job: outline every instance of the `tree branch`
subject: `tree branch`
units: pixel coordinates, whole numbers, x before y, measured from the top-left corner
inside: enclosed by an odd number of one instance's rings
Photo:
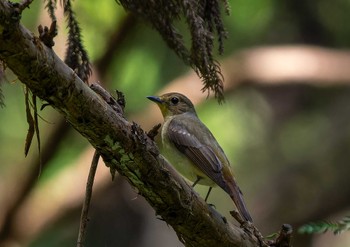
[[[48,48],[28,30],[18,23],[18,15],[8,1],[0,0],[0,58],[36,96],[47,102],[64,115],[68,122],[89,141],[100,154],[107,166],[114,166],[120,174],[126,177],[129,181],[150,204],[163,219],[174,228],[178,235],[180,240],[188,246],[257,246],[257,241],[245,233],[242,229],[235,227],[224,221],[222,217],[194,193],[192,189],[172,168],[159,153],[158,149],[154,143],[137,124],[128,122],[121,114],[117,114],[108,104],[77,77],[75,73],[58,58],[52,50]]]

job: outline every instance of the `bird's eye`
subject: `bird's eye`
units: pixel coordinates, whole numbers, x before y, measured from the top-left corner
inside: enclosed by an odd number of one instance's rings
[[[171,103],[175,105],[179,102],[179,99],[176,97],[172,97],[171,99]]]

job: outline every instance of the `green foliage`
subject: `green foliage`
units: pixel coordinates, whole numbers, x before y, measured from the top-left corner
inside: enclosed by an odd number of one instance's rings
[[[350,39],[348,27],[347,22],[348,15],[347,14],[350,6],[350,2],[346,0],[338,0],[336,4],[332,2],[326,0],[318,1],[317,8],[317,12],[319,20],[321,20],[324,27],[327,32],[333,39],[337,43],[342,47],[348,47],[350,43]]]
[[[349,231],[350,229],[350,216],[347,216],[343,218],[343,219],[336,222],[327,221],[323,220],[318,222],[311,222],[300,227],[298,231],[300,233],[312,234],[319,233],[324,233],[328,231],[332,231],[335,235],[343,233],[345,231]]]
[[[75,11],[76,15],[79,19],[79,24],[81,28],[82,34],[83,39],[84,37],[84,45],[89,54],[89,58],[91,59],[92,63],[95,63],[104,53],[108,52],[108,42],[116,32],[121,29],[127,15],[123,9],[118,6],[112,1],[73,1],[72,4]],[[96,10],[98,10],[102,14],[96,14]]]
[[[230,3],[231,6],[238,6],[231,9],[231,16],[225,19],[225,25],[227,28],[229,35],[228,42],[225,43],[226,51],[233,48],[240,49],[242,46],[245,47],[261,43],[269,30],[274,24],[273,22],[274,12],[276,9],[272,0],[267,0],[263,1],[255,0],[248,1],[242,0],[231,0]]]

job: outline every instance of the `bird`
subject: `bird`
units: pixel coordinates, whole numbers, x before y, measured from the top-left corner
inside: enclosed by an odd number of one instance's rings
[[[163,154],[168,161],[174,166],[179,173],[189,180],[193,182],[193,187],[197,184],[209,186],[208,192],[205,198],[206,202],[213,187],[217,185],[220,187],[230,196],[243,219],[247,222],[252,222],[252,218],[249,213],[243,198],[243,195],[235,179],[230,163],[223,150],[211,132],[201,121],[198,117],[193,104],[185,95],[176,92],[172,92],[157,96],[148,96],[147,98],[157,104],[163,116],[164,120],[161,130],[161,138],[163,149]]]

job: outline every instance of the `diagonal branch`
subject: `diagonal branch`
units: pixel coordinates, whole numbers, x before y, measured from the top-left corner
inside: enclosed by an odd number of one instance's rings
[[[75,73],[56,56],[53,51],[40,42],[38,38],[33,36],[31,32],[18,23],[11,5],[6,1],[0,0],[0,58],[36,96],[47,102],[66,117],[68,122],[94,146],[104,160],[107,166],[114,166],[121,175],[125,176],[128,180],[150,204],[161,217],[174,228],[180,239],[187,246],[257,246],[257,240],[247,235],[242,229],[232,226],[195,194],[189,185],[185,183],[162,157],[154,143],[137,124],[128,122],[121,114],[116,114],[114,110],[77,77]]]

